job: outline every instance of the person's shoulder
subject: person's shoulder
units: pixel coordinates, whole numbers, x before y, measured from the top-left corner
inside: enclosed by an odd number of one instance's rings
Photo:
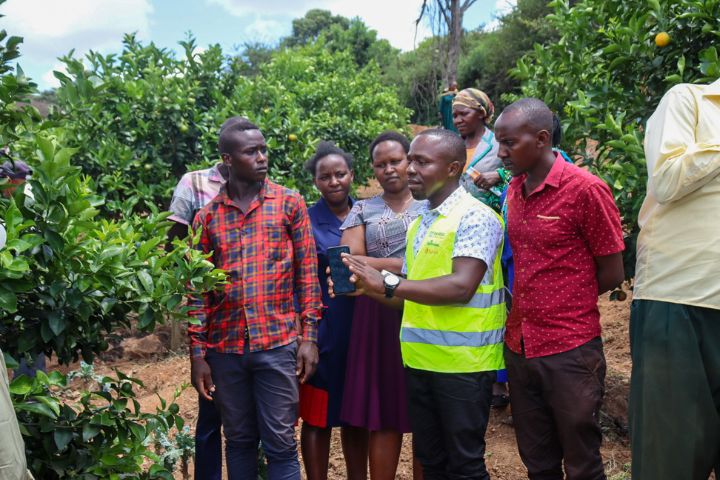
[[[270,180],[268,179],[266,188],[267,192],[275,196],[278,196],[284,199],[289,199],[295,201],[304,200],[302,196],[299,192],[295,190]]]
[[[588,170],[577,165],[565,162],[565,171],[564,177],[566,177],[569,182],[572,182],[580,186],[590,187],[591,186],[600,186],[608,188],[606,183],[599,177]]]
[[[183,174],[180,181],[186,180],[190,180],[195,177],[209,177],[214,167],[210,168],[202,169],[189,171]]]
[[[582,201],[590,199],[604,198],[614,202],[611,189],[604,180],[585,169],[573,164],[566,164],[566,172],[567,184],[575,193],[578,200]]]
[[[461,224],[470,223],[487,223],[501,225],[501,224],[498,214],[490,207],[468,193],[464,197],[462,203],[458,204],[458,207],[462,208],[464,212],[461,220]]]
[[[211,201],[205,205],[198,210],[195,217],[191,223],[194,223],[197,218],[202,225],[207,225],[208,222],[212,217],[217,210],[219,203],[214,201]]]

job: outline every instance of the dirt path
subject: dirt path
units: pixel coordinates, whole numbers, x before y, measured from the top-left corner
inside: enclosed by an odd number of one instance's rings
[[[608,365],[608,392],[606,398],[606,411],[603,417],[606,431],[603,454],[609,479],[614,480],[630,479],[626,472],[630,457],[627,441],[621,434],[624,427],[627,403],[627,388],[630,371],[630,360],[628,338],[629,302],[613,303],[601,299],[605,346]],[[139,400],[145,411],[153,411],[159,404],[158,395],[167,399],[172,398],[174,392],[190,379],[189,362],[185,354],[175,354],[161,358],[133,361],[123,359],[113,362],[96,364],[96,371],[101,374],[109,372],[113,368],[118,368],[134,377],[142,379],[146,387],[139,392]],[[525,471],[517,451],[513,429],[509,421],[510,409],[503,411],[493,411],[487,434],[487,464],[493,480],[518,480],[526,478]],[[188,425],[193,429],[196,418],[197,396],[190,386],[178,398],[180,410]],[[335,480],[346,478],[338,434],[333,436],[329,478]],[[396,478],[409,480],[413,477],[409,435],[404,442],[401,459]]]

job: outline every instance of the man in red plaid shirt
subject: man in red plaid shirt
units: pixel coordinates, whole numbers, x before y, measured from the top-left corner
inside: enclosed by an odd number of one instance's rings
[[[192,359],[192,382],[201,396],[218,404],[226,440],[226,459],[230,479],[257,479],[257,444],[261,440],[268,460],[269,479],[301,479],[294,431],[298,402],[298,378],[301,383],[312,377],[318,361],[317,325],[322,309],[320,291],[316,276],[316,251],[306,206],[300,195],[267,179],[268,161],[266,142],[258,127],[245,118],[234,122],[228,122],[220,134],[219,147],[223,162],[229,169],[228,181],[213,200],[199,211],[195,218],[194,229],[201,229],[199,248],[209,254],[216,267],[228,272],[228,283],[223,291],[191,297],[192,313],[197,322],[189,328]],[[296,292],[301,306],[302,332],[296,331],[293,292]],[[295,342],[301,332],[302,342]]]

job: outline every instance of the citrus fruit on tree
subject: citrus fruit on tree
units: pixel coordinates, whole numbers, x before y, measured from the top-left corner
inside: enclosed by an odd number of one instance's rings
[[[659,32],[655,37],[655,44],[659,47],[663,47],[667,46],[670,42],[670,37],[668,33],[666,32]]]

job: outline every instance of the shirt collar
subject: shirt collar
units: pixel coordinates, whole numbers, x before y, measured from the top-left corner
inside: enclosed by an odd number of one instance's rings
[[[556,188],[559,186],[562,175],[565,169],[566,163],[559,152],[554,152],[556,156],[555,160],[552,167],[545,180],[537,190],[541,190],[545,184]]]
[[[439,206],[434,209],[430,209],[429,205],[429,201],[425,201],[423,206],[421,208],[421,215],[425,215],[431,213],[438,215],[447,216],[463,197],[468,194],[464,187],[460,186],[442,202]]]
[[[218,163],[210,168],[208,174],[208,179],[213,182],[221,183],[225,183],[226,179],[222,172],[222,170],[227,170],[224,168],[221,170],[221,167],[225,166],[221,163]]]
[[[275,198],[276,194],[276,184],[270,181],[266,178],[262,186],[258,195],[258,198]],[[218,203],[223,203],[227,205],[234,205],[227,192],[227,183],[224,183],[221,187],[216,197],[211,202]]]
[[[720,96],[720,79],[719,79],[707,86],[703,94],[703,96]]]
[[[320,209],[323,214],[318,217],[317,222],[319,224],[332,224],[340,221],[335,215],[329,207],[327,203],[323,197],[321,197],[316,204]],[[354,205],[355,201],[350,195],[348,198],[350,209]]]

